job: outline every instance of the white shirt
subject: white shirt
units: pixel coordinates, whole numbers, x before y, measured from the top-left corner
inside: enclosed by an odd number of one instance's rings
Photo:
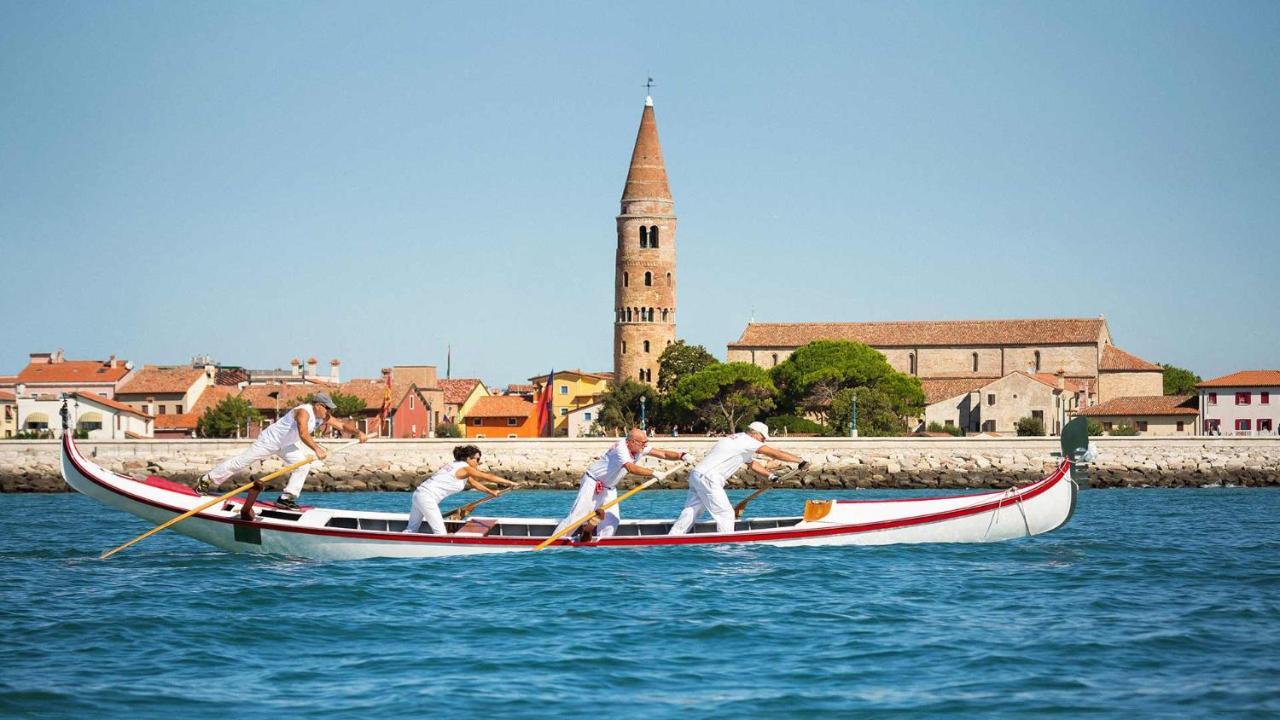
[[[457,477],[457,471],[469,464],[465,461],[453,461],[442,467],[420,485],[416,490],[428,495],[438,502],[451,495],[463,490],[466,484],[464,479]]]
[[[587,469],[587,474],[591,479],[602,483],[607,489],[614,489],[627,473],[625,466],[628,463],[635,463],[648,454],[650,449],[646,446],[638,455],[633,455],[627,446],[627,442],[625,438],[618,441],[605,453],[594,461]]]
[[[726,480],[739,470],[743,465],[751,462],[756,452],[764,443],[745,433],[738,433],[719,441],[693,470],[703,477],[720,480]]]
[[[295,416],[296,410],[304,410],[308,418],[307,424],[309,433],[314,433],[318,423],[313,408],[309,405],[303,404],[292,409],[261,432],[256,443],[276,448],[282,448],[297,444],[300,440],[298,427]]]

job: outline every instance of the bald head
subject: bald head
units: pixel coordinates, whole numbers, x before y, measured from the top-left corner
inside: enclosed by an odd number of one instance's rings
[[[647,434],[642,430],[638,428],[634,428],[628,432],[626,439],[627,444],[631,447],[634,453],[648,444],[648,440]]]

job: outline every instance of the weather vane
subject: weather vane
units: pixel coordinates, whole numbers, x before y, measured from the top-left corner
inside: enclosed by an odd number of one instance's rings
[[[651,95],[650,89],[655,85],[654,81],[652,77],[648,77],[646,84],[646,95]]]

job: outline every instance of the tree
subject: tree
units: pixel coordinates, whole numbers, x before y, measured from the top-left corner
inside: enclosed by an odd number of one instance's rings
[[[660,393],[668,394],[675,388],[681,378],[699,371],[711,365],[717,364],[718,360],[701,345],[688,345],[681,339],[663,349],[659,359],[659,374],[657,386]]]
[[[655,390],[647,384],[624,378],[622,382],[612,385],[601,397],[602,405],[597,423],[603,428],[621,435],[629,429],[640,425],[640,397],[646,398],[646,413],[657,413],[659,399]]]
[[[1201,382],[1202,378],[1191,371],[1168,364],[1162,364],[1163,372],[1163,395],[1179,395],[1198,394],[1197,384]]]
[[[336,407],[333,411],[333,415],[340,418],[352,417],[363,413],[367,408],[364,400],[355,395],[335,391],[329,394]],[[304,396],[296,401],[293,407],[302,404],[309,404],[314,402],[315,393]]]
[[[1112,427],[1108,434],[1112,436],[1124,437],[1137,436],[1139,433],[1135,427],[1127,424],[1122,423]]]
[[[460,429],[456,424],[450,422],[443,422],[436,425],[435,437],[440,438],[459,438],[463,436]]]
[[[1045,430],[1043,421],[1039,418],[1029,416],[1025,416],[1017,421],[1015,425],[1016,432],[1018,436],[1045,436]]]
[[[1090,436],[1102,436],[1104,432],[1103,424],[1091,418],[1087,420],[1087,434]]]
[[[235,438],[246,432],[248,426],[257,423],[260,419],[260,413],[246,400],[238,396],[228,396],[212,407],[207,408],[197,423],[197,432],[200,437],[213,438]]]
[[[848,434],[853,398],[857,398],[857,427],[859,436],[868,437],[898,436],[907,433],[907,428],[903,416],[899,414],[900,400],[880,389],[872,387],[844,388],[835,394],[829,407],[823,416],[830,433],[841,435]]]
[[[935,421],[928,424],[926,431],[932,433],[946,433],[958,437],[965,435],[963,429],[955,425],[944,425]]]
[[[787,411],[797,411],[824,418],[831,433],[842,434],[848,430],[851,399],[856,396],[846,390],[865,389],[877,391],[866,395],[867,407],[863,407],[863,396],[857,394],[859,406],[859,434],[892,435],[905,431],[906,418],[917,417],[923,410],[925,398],[919,379],[894,370],[883,354],[864,344],[846,341],[815,341],[799,348],[769,373],[779,390],[781,407]],[[839,396],[840,407],[835,406]]]
[[[739,430],[753,420],[774,408],[776,389],[767,372],[752,363],[735,362],[711,365],[681,379],[671,395],[672,404],[677,408],[691,413],[714,429],[731,432]]]

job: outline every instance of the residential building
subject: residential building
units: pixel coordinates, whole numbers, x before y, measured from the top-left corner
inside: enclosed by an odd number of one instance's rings
[[[1196,435],[1199,415],[1198,399],[1195,395],[1160,396],[1135,396],[1114,398],[1103,403],[1081,409],[1077,414],[1100,423],[1104,432],[1110,433],[1116,427],[1125,425],[1136,429],[1140,435],[1176,436],[1181,435]]]
[[[340,369],[341,363],[337,358],[329,361],[328,375],[320,375],[319,370],[319,361],[314,357],[309,357],[305,365],[296,357],[290,361],[290,368],[286,370],[278,368],[272,369],[258,369],[246,371],[250,384],[313,384],[336,385],[340,384]]]
[[[1016,433],[1016,422],[1026,417],[1041,419],[1047,435],[1058,435],[1079,400],[1074,387],[1068,387],[1065,375],[1035,374],[1016,371],[994,380],[972,378],[921,380],[926,396],[926,406],[922,424],[926,427],[935,422],[945,427],[959,427],[969,434],[980,432],[1007,434]]]
[[[113,355],[106,360],[66,360],[63,351],[59,350],[52,352],[31,353],[29,364],[15,377],[15,394],[19,396],[54,395],[77,393],[93,394],[109,399],[114,398],[117,390],[133,373],[133,365],[127,361],[119,360]]]
[[[103,397],[95,393],[74,392],[65,394],[72,426],[86,432],[89,439],[106,440],[149,438],[153,436],[153,417],[121,402]],[[33,432],[47,432],[56,438],[61,436],[60,412],[64,398],[63,394],[43,393],[19,396],[17,402],[20,429]]]
[[[216,368],[212,365],[202,367],[184,366],[166,366],[144,365],[117,389],[115,399],[130,405],[144,413],[159,417],[171,414],[180,415],[192,408],[205,389],[215,384]]]
[[[532,384],[508,384],[505,389],[501,394],[505,396],[519,397],[532,403],[535,393],[535,386]]]
[[[567,416],[567,436],[571,438],[578,438],[591,436],[599,417],[603,403],[597,402],[572,410]]]
[[[439,380],[443,396],[443,414],[442,421],[451,423],[461,426],[465,421],[466,414],[478,399],[490,395],[483,382],[474,378],[460,378]]]
[[[554,371],[552,394],[552,410],[556,435],[565,435],[568,430],[568,415],[574,410],[596,403],[607,390],[613,378],[610,373],[595,373],[578,370]],[[530,377],[536,395],[547,382],[547,376]]]
[[[214,407],[227,397],[240,395],[240,387],[214,384],[204,388],[200,395],[185,412],[178,414],[169,413],[155,416],[153,436],[158,439],[165,438],[170,439],[193,438],[198,436],[198,423],[208,409]],[[255,427],[245,436],[256,436],[259,427]]]
[[[6,390],[0,390],[0,437],[11,438],[15,436],[18,431],[16,394]]]
[[[658,359],[663,350],[674,342],[676,335],[676,216],[658,135],[652,99],[647,96],[616,220],[617,244],[615,262],[615,310],[613,356],[615,377],[655,384],[658,373]]]
[[[1161,367],[1114,348],[1106,318],[1086,318],[958,321],[913,321],[853,323],[750,323],[727,351],[728,361],[750,362],[767,369],[785,360],[796,349],[815,340],[848,340],[864,343],[883,353],[893,368],[923,380],[1000,379],[1017,370],[1031,375],[1061,372],[1068,384],[1085,389],[1086,403],[1106,401],[1113,392],[1125,395],[1162,394]]]
[[[486,396],[478,399],[468,413],[466,424],[462,427],[465,437],[481,439],[488,438],[529,438],[538,437],[538,429],[536,425],[536,410],[534,404],[517,397],[503,396]]]
[[[1277,407],[1277,395],[1280,391],[1280,370],[1245,370],[1198,383],[1203,434],[1240,435],[1276,435],[1280,430],[1280,411]]]

